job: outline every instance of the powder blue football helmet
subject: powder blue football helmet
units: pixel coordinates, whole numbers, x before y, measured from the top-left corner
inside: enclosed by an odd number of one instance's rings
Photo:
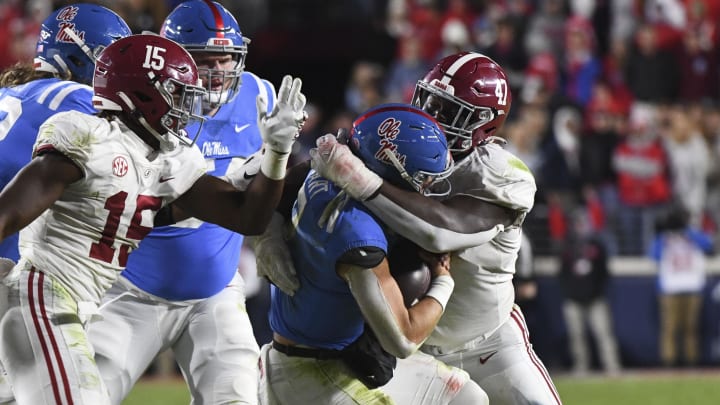
[[[42,24],[36,48],[36,55],[34,59],[35,70],[54,73],[63,78],[72,80],[88,85],[92,83],[96,59],[103,49],[118,39],[131,35],[131,30],[122,18],[112,11],[99,5],[80,3],[62,7],[52,13]]]
[[[213,107],[227,103],[235,97],[241,84],[241,75],[244,69],[247,52],[247,46],[250,40],[242,35],[239,25],[233,15],[219,3],[208,0],[192,0],[181,3],[168,15],[160,31],[160,35],[180,44],[193,55],[197,52],[204,52],[224,54],[231,54],[234,62],[234,67],[230,70],[199,67],[200,76],[208,92],[206,101]],[[225,87],[221,90],[217,90],[217,83],[224,83]]]
[[[392,184],[429,195],[432,185],[433,195],[444,195],[450,192],[449,183],[444,187],[437,187],[438,183],[446,180],[453,168],[453,161],[448,150],[446,138],[437,121],[422,110],[408,104],[391,103],[379,105],[367,111],[355,120],[348,141],[349,147],[370,169]]]

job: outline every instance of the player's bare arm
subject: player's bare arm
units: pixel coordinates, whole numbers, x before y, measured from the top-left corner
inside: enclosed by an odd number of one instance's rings
[[[443,312],[445,304],[454,285],[449,272],[449,257],[445,255],[443,260],[436,260],[431,267],[434,276],[435,292],[443,290],[441,295],[430,292],[411,308],[405,307],[401,291],[397,283],[390,273],[387,258],[383,257],[379,264],[367,268],[367,264],[361,265],[338,262],[336,272],[347,281],[356,300],[366,320],[375,333],[384,349],[395,356],[404,358],[415,352],[433,330]]]
[[[268,225],[282,194],[283,181],[270,179],[260,172],[256,176],[245,191],[240,191],[227,182],[209,175],[204,175],[184,194],[173,203],[187,215],[209,222],[214,223],[245,235],[254,235],[262,233]]]
[[[61,196],[67,185],[79,180],[83,177],[82,171],[70,159],[59,153],[49,152],[36,157],[24,168],[17,175],[0,193],[0,240],[17,232],[29,224],[46,210]]]
[[[510,227],[518,213],[514,210],[468,196],[457,195],[441,202],[414,192],[403,190],[387,182],[383,182],[379,190],[380,195],[384,196],[396,204],[435,227],[461,233],[474,233],[487,231],[499,224]],[[366,205],[371,206],[374,198],[366,201]]]
[[[317,139],[317,149],[311,150],[312,164],[313,168],[342,188],[351,196],[362,201],[384,222],[398,233],[414,242],[424,249],[433,252],[445,252],[458,250],[480,245],[487,242],[504,229],[505,225],[514,223],[520,213],[468,196],[457,196],[441,203],[419,194],[413,195],[393,189],[364,165],[362,161],[353,155],[347,146],[339,143],[333,135],[329,134]],[[386,197],[382,190],[391,196]]]

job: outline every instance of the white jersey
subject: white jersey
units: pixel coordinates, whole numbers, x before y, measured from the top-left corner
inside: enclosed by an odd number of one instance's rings
[[[514,300],[513,275],[522,237],[521,229],[518,224],[501,232],[488,243],[452,253],[451,272],[455,285],[453,293],[437,326],[424,344],[441,347],[445,352],[462,347],[465,343],[490,336],[510,317]],[[465,195],[527,213],[533,206],[536,187],[533,175],[523,162],[497,144],[490,143],[479,147],[472,153],[457,163],[449,179],[453,190],[449,196]]]
[[[113,121],[73,111],[55,114],[42,125],[33,151],[34,155],[49,150],[55,150],[70,158],[83,172],[83,178],[67,187],[60,198],[43,214],[21,231],[19,247],[22,258],[63,285],[77,301],[99,302],[102,295],[111,285],[125,266],[128,255],[152,228],[155,213],[164,205],[174,200],[190,188],[205,172],[205,164],[201,151],[196,147],[178,146],[170,152],[154,150],[118,120]]]

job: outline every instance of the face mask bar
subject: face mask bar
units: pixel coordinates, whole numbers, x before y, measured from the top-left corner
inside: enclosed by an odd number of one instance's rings
[[[387,158],[399,172],[402,178],[408,182],[415,190],[426,196],[444,196],[450,194],[451,188],[448,178],[454,167],[454,161],[448,155],[446,169],[439,173],[432,173],[420,170],[416,172],[411,176],[402,164],[397,158],[394,152],[386,148],[383,152]],[[435,185],[443,183],[448,186],[440,188]],[[434,192],[430,192],[431,187]]]
[[[204,88],[183,83],[171,78],[166,80],[161,84],[156,81],[154,83],[155,87],[162,95],[168,103],[170,110],[161,118],[161,126],[171,134],[177,137],[182,144],[189,146],[193,145],[199,134],[205,119],[205,118],[197,113],[201,105],[206,92]],[[195,121],[200,122],[197,130],[191,137],[184,129],[186,126]],[[152,79],[154,75],[149,73]]]
[[[465,152],[472,147],[473,132],[478,128],[483,126],[495,119],[502,112],[489,107],[479,107],[471,104],[423,81],[419,81],[411,103],[437,119],[446,134],[449,150],[453,153]]]
[[[204,108],[208,110],[231,101],[236,94],[241,84],[241,76],[243,69],[238,67],[239,61],[234,61],[235,65],[232,70],[228,70],[207,68],[198,68],[200,78],[203,80],[204,86],[207,92],[204,98]],[[218,82],[222,83],[223,87],[221,91],[212,90],[212,82]]]

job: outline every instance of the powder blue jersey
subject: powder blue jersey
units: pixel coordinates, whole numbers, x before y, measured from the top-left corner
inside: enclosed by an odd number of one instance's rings
[[[142,290],[164,299],[176,301],[207,298],[221,291],[236,273],[243,236],[216,225],[199,221],[192,218],[173,225],[155,228],[131,255],[123,275]],[[248,72],[242,74],[242,84],[236,97],[229,103],[222,106],[214,117],[208,117],[196,142],[205,157],[209,175],[224,176],[231,162],[235,165],[260,149],[262,141],[257,122],[256,96],[263,93],[268,101],[268,110],[272,109],[275,98],[275,91],[272,84]],[[194,127],[188,127],[188,133],[194,133]]]
[[[49,117],[59,112],[73,110],[92,114],[96,112],[91,103],[92,89],[88,86],[75,82],[50,78],[36,80],[22,85],[0,89],[0,189],[4,188],[21,168],[29,163],[39,127]],[[9,258],[17,261],[19,257],[18,248],[18,234],[14,234],[5,239],[0,245],[0,256]]]
[[[272,301],[270,315],[270,325],[275,332],[297,343],[319,348],[342,349],[358,338],[363,330],[363,317],[347,283],[335,271],[336,262],[346,251],[361,247],[377,247],[387,252],[388,241],[379,223],[362,204],[345,196],[338,197],[339,188],[312,171],[301,189],[293,209],[294,232],[289,242],[300,285],[294,296],[289,296],[273,286],[271,291]]]

